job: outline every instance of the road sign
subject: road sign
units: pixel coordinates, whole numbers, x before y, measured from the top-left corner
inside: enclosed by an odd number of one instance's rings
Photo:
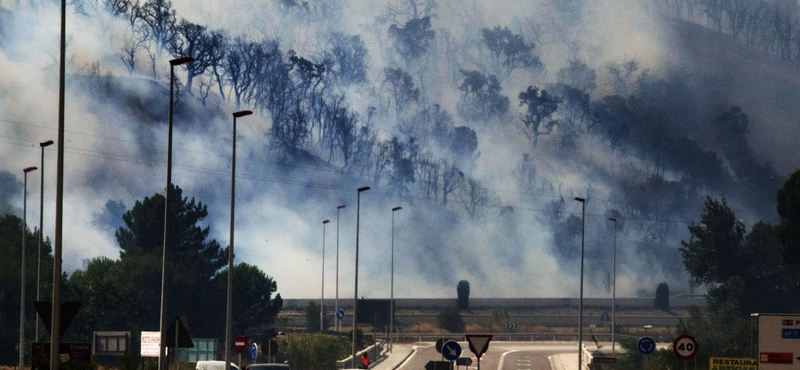
[[[63,368],[73,367],[78,368],[90,368],[92,357],[92,343],[67,343],[61,342],[59,345],[59,354]],[[49,368],[50,361],[50,343],[45,343],[40,342],[36,343],[32,343],[31,353],[32,357],[32,364],[33,368]]]
[[[165,339],[167,347],[175,347],[176,343],[178,348],[193,348],[194,346],[193,342],[188,331],[185,326],[182,322],[179,317],[176,317],[172,323],[167,329]]]
[[[270,357],[275,356],[275,355],[278,351],[278,344],[274,339],[270,339],[267,341],[262,342],[261,347],[261,352],[266,355]]]
[[[504,328],[511,329],[518,329],[520,326],[520,324],[516,323],[506,323],[505,325],[504,323]]]
[[[442,354],[445,359],[452,361],[454,361],[460,357],[462,352],[461,346],[455,341],[450,340],[444,343],[442,347]]]
[[[492,335],[466,335],[470,350],[475,354],[478,359],[488,350],[488,345],[492,338]]]
[[[345,313],[344,309],[340,308],[336,311],[336,318],[339,320],[341,320],[345,317]]]
[[[793,353],[786,353],[764,352],[760,352],[760,363],[763,364],[789,364],[789,365],[793,364]]]
[[[243,335],[239,335],[234,338],[234,343],[233,350],[240,353],[244,351],[246,346],[246,339]]]
[[[159,357],[160,351],[160,345],[161,333],[158,331],[142,331],[141,334],[140,344],[141,342],[140,351],[140,357]]]
[[[441,337],[443,338],[439,338],[436,342],[435,347],[437,351],[437,352],[442,353],[442,347],[445,342],[449,341],[449,339],[447,338]]]
[[[468,357],[461,357],[463,358],[458,358],[456,361],[456,365],[459,366],[470,366],[473,362],[472,358]]]
[[[448,361],[429,361],[425,366],[425,370],[452,370],[452,362]]]
[[[615,357],[608,357],[594,356],[592,359],[592,363],[604,363],[608,364],[613,363],[617,363],[617,358]]]
[[[252,363],[255,363],[257,359],[258,347],[256,344],[257,343],[252,343],[251,350],[251,359]]]
[[[758,370],[800,370],[800,366],[798,344],[800,344],[800,315],[790,315],[761,314],[757,316],[758,324],[758,341],[757,345],[758,353]]]
[[[646,336],[640,338],[637,344],[637,348],[642,355],[647,355],[651,354],[655,351],[656,347],[656,342],[651,338]]]
[[[59,337],[63,337],[65,332],[81,307],[81,302],[65,302],[60,304],[60,314]],[[48,332],[52,329],[52,306],[51,302],[43,301],[38,301],[33,303],[39,316],[43,321]]]
[[[687,360],[692,358],[696,355],[698,348],[697,341],[692,336],[688,335],[681,335],[674,340],[673,345],[673,350],[676,356],[681,359]]]

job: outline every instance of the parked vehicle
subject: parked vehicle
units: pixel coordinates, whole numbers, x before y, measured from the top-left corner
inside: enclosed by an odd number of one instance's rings
[[[256,364],[251,364],[246,366],[244,370],[291,370],[290,364],[286,363],[258,363]]]
[[[225,361],[198,361],[196,366],[196,370],[224,370],[225,366]],[[241,370],[236,364],[232,363],[231,362],[231,366],[229,370]]]

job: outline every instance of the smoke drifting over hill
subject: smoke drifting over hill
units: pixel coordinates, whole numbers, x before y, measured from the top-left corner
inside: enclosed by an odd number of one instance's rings
[[[653,295],[657,284],[667,281],[673,293],[690,290],[678,249],[690,223],[700,217],[704,196],[724,197],[746,225],[775,219],[774,195],[786,176],[800,166],[799,157],[787,155],[799,137],[795,100],[800,80],[795,66],[706,28],[702,15],[690,22],[665,12],[658,1],[527,0],[498,2],[473,0],[307,1],[174,1],[169,4],[184,32],[165,42],[121,1],[81,0],[71,5],[68,21],[68,49],[64,245],[65,271],[82,268],[82,260],[98,256],[119,257],[114,233],[123,212],[145,196],[164,191],[170,60],[190,45],[191,24],[203,27],[204,45],[209,45],[211,63],[202,71],[175,70],[180,81],[175,116],[173,181],[188,195],[208,205],[212,237],[227,245],[230,191],[231,111],[250,108],[256,113],[237,122],[236,261],[256,265],[275,279],[284,298],[318,297],[322,262],[323,220],[330,219],[325,230],[325,296],[334,295],[338,204],[345,204],[339,219],[339,295],[352,293],[356,228],[356,187],[373,187],[361,196],[359,294],[369,298],[389,297],[392,206],[404,207],[394,214],[395,297],[453,297],[458,280],[469,280],[473,297],[577,297],[580,262],[581,206],[573,197],[586,197],[585,235],[587,296],[607,297],[615,225],[606,218],[617,217],[617,295],[623,296]],[[0,185],[0,208],[9,203],[21,211],[21,168],[40,163],[38,142],[56,138],[58,7],[47,0],[0,1]],[[56,150],[45,150],[45,235],[52,235]],[[40,191],[30,183],[29,201]],[[38,206],[27,215],[38,220]],[[238,51],[240,62],[227,57]]]

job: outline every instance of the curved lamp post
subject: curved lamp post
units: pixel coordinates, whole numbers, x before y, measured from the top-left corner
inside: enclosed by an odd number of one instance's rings
[[[582,336],[583,308],[584,262],[584,240],[585,218],[585,198],[573,197],[575,201],[581,202],[582,206],[581,241],[581,257],[580,280],[580,292],[579,309],[578,348],[578,369],[582,369]]]
[[[339,306],[338,307],[339,279],[339,216],[340,210],[346,207],[345,205],[337,206],[337,236],[336,241],[337,239],[336,250],[336,282],[335,287],[336,285],[335,302],[335,308],[334,312],[338,312]],[[337,315],[336,322],[336,330],[339,331],[341,327],[341,323]]]
[[[158,365],[158,370],[166,370],[168,364],[165,360],[166,352],[166,336],[167,324],[166,313],[167,291],[167,284],[169,236],[169,210],[171,179],[172,157],[173,128],[174,72],[174,67],[191,62],[195,59],[191,57],[182,57],[176,59],[170,60],[170,84],[169,105],[168,138],[167,173],[165,196],[164,227],[163,234],[162,257],[161,299],[159,324],[160,330],[160,347]]]
[[[37,265],[37,281],[36,285],[37,289],[36,297],[36,301],[40,301],[40,289],[41,267],[41,257],[43,238],[43,201],[44,167],[44,148],[53,144],[52,139],[39,144],[42,149],[41,151],[40,180],[40,190],[39,235],[38,242]],[[39,321],[38,318],[35,322],[35,342],[39,342]]]
[[[233,112],[232,158],[231,187],[230,233],[229,238],[230,243],[228,253],[228,265],[226,311],[225,351],[225,369],[230,369],[231,355],[231,343],[233,339],[232,330],[232,298],[233,276],[234,244],[234,230],[235,198],[236,146],[236,126],[237,118],[252,114],[252,111],[246,110]]]
[[[362,187],[357,189],[358,196],[357,197],[357,219],[355,259],[355,290],[354,295],[353,316],[352,345],[352,359],[351,368],[357,368],[356,357],[357,327],[358,329],[357,312],[358,286],[358,271],[359,249],[359,237],[360,215],[360,196],[363,191],[370,190],[370,187]]]
[[[27,226],[26,219],[27,211],[26,207],[27,203],[27,173],[37,170],[37,167],[28,167],[23,170],[24,174],[23,208],[22,238],[21,255],[21,285],[20,308],[20,312],[19,361],[19,370],[24,370],[25,348],[25,294],[25,271],[26,249],[26,242]]]
[[[393,274],[394,276],[394,217],[395,211],[401,210],[403,208],[399,206],[392,208],[392,223],[391,246],[391,267],[390,300],[390,320],[389,329],[390,333],[389,338],[389,349],[391,354],[393,348],[393,344],[394,328],[393,324],[394,310],[394,297],[393,293],[394,279]]]

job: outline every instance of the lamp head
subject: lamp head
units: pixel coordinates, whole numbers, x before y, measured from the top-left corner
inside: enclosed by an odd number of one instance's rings
[[[47,141],[42,142],[38,145],[43,148],[53,144],[55,142],[51,140],[49,140]]]
[[[249,110],[242,110],[233,113],[233,117],[237,118],[249,115],[251,115],[253,112]]]
[[[26,173],[34,171],[38,169],[37,167],[33,166],[29,167],[23,169],[24,173]]]
[[[395,211],[400,210],[403,208],[401,207],[395,207],[391,209],[393,210],[391,211]]]
[[[329,220],[325,220],[324,219],[323,224],[325,224],[329,223]]]
[[[346,207],[345,205],[341,205],[336,207],[338,208],[336,209],[342,209]]]
[[[611,221],[616,222],[617,220],[617,219],[613,217],[609,217],[608,220]]]
[[[183,57],[182,57],[170,60],[169,62],[171,66],[175,66],[184,64],[189,63],[194,61],[194,58],[190,56],[185,56]]]
[[[585,201],[585,199],[583,198],[577,197],[572,198],[576,201],[578,201],[584,203]]]
[[[370,187],[360,187],[362,188],[358,188],[357,190],[359,193],[365,191],[370,190]]]

